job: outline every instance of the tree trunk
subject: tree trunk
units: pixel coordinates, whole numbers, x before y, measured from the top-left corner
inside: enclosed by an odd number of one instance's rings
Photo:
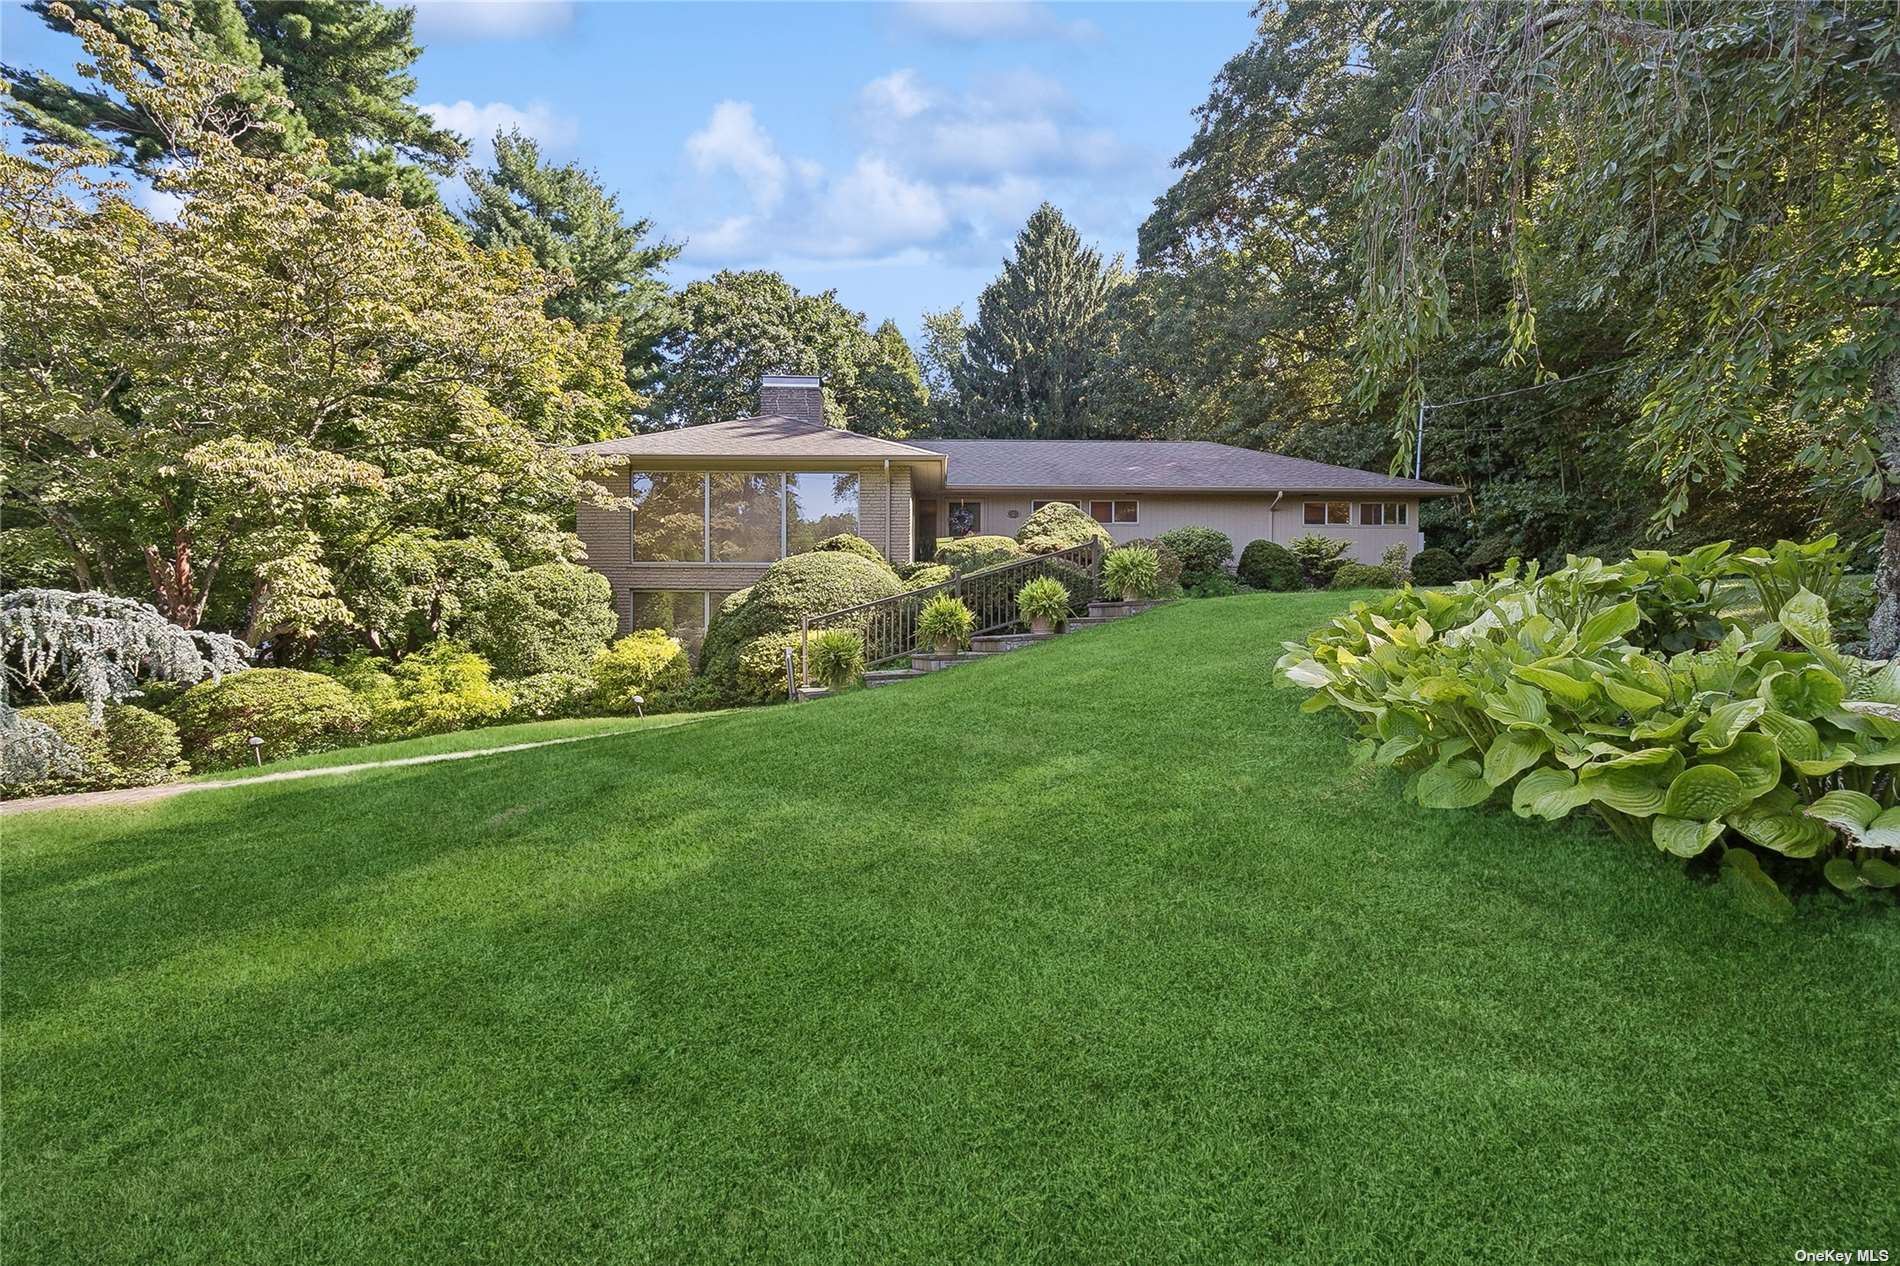
[[[1882,523],[1882,547],[1874,581],[1875,608],[1869,621],[1869,657],[1891,659],[1900,651],[1900,354],[1895,354],[1879,369],[1873,392],[1875,403],[1882,408],[1878,440],[1884,479],[1878,505]]]

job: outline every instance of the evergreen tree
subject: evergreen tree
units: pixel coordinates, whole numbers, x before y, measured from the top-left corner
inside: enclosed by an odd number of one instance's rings
[[[905,438],[925,429],[928,419],[929,397],[918,361],[895,321],[885,320],[871,336],[868,359],[860,366],[857,397],[849,422],[851,429],[888,438]]]
[[[1000,275],[980,295],[976,320],[966,333],[964,402],[970,428],[984,435],[1062,438],[1088,434],[1090,393],[1110,337],[1106,316],[1112,294],[1126,280],[1119,257],[1106,263],[1098,251],[1084,246],[1077,232],[1054,206],[1045,203],[1031,215]]]
[[[651,386],[658,370],[658,343],[673,326],[677,314],[659,274],[681,249],[666,240],[649,241],[651,220],[625,221],[616,197],[606,192],[589,172],[573,164],[556,166],[543,162],[536,142],[515,130],[495,136],[495,167],[487,172],[470,170],[466,177],[475,201],[464,212],[477,244],[490,248],[526,247],[544,269],[569,272],[574,280],[547,300],[547,313],[582,325],[619,321],[627,382],[638,393]]]
[[[161,0],[36,0],[28,7],[54,29],[72,33],[75,22],[93,21],[114,28],[120,9],[134,9],[190,39],[199,58],[245,70],[237,100],[218,107],[225,113],[273,102],[263,119],[277,126],[254,129],[240,141],[254,153],[271,146],[295,153],[315,137],[329,144],[332,184],[378,195],[400,197],[408,206],[425,205],[438,200],[428,173],[446,174],[466,152],[462,139],[440,128],[408,99],[417,84],[410,70],[421,50],[413,41],[413,8],[387,8],[371,0],[191,0],[189,6]],[[119,94],[70,85],[45,72],[0,66],[8,91],[5,108],[33,139],[107,150],[113,161],[150,177],[169,159],[176,140]],[[164,67],[146,60],[137,66],[146,77],[162,76]]]

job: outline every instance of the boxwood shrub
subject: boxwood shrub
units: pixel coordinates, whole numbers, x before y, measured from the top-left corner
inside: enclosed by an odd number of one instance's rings
[[[849,533],[841,533],[819,541],[813,549],[820,551],[830,551],[851,553],[883,566],[890,567],[889,563],[875,545],[863,538]]]
[[[1067,502],[1056,501],[1047,504],[1033,512],[1017,531],[1015,541],[1029,554],[1046,554],[1083,545],[1092,540],[1098,541],[1105,549],[1113,544],[1109,533],[1091,517]]]
[[[1222,571],[1233,556],[1232,538],[1216,530],[1200,526],[1183,526],[1162,533],[1156,538],[1182,560],[1182,585],[1192,584],[1196,580]]]
[[[1420,551],[1411,561],[1410,570],[1413,584],[1424,586],[1436,586],[1453,585],[1467,578],[1467,573],[1462,563],[1449,550],[1429,548]]]
[[[92,790],[147,786],[170,781],[187,771],[177,727],[169,719],[149,709],[117,704],[106,704],[100,724],[94,725],[88,704],[64,703],[20,709],[20,716],[45,724],[65,741],[79,761],[77,768],[37,782],[0,784],[0,795],[13,798]]]
[[[1368,589],[1373,588],[1392,588],[1399,582],[1393,568],[1381,565],[1347,562],[1342,564],[1334,574],[1328,588],[1334,590]]]
[[[1237,568],[1237,575],[1241,581],[1255,589],[1282,592],[1300,589],[1302,585],[1302,576],[1299,563],[1290,550],[1277,543],[1262,539],[1250,542],[1242,551]]]
[[[195,770],[227,768],[252,761],[249,736],[263,738],[262,757],[268,761],[353,745],[364,740],[371,723],[370,708],[343,684],[325,675],[288,669],[257,668],[192,687],[171,704],[167,714],[176,725],[186,758]]]
[[[892,569],[847,551],[814,551],[786,558],[771,565],[754,585],[727,598],[706,634],[700,652],[700,673],[707,699],[723,704],[752,703],[784,698],[782,664],[777,671],[777,693],[760,688],[759,676],[768,669],[761,654],[750,657],[750,668],[742,682],[741,661],[756,640],[771,635],[791,635],[794,642],[803,616],[821,614],[895,595],[903,589]]]
[[[1003,536],[967,536],[941,543],[936,554],[936,561],[960,572],[969,572],[1021,557],[1025,552],[1012,538]]]

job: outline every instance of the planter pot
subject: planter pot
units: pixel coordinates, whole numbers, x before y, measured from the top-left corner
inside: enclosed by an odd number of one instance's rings
[[[1124,591],[1120,597],[1120,601],[1124,604],[1132,604],[1144,601],[1142,595],[1134,591]]]
[[[1030,630],[1033,635],[1048,635],[1054,632],[1054,621],[1050,617],[1040,616],[1032,618],[1030,622]]]
[[[958,642],[949,640],[939,641],[936,647],[936,657],[942,659],[951,659],[957,656],[961,648]]]

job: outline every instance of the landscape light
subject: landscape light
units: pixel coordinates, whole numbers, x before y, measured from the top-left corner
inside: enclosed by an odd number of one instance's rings
[[[264,740],[259,736],[253,735],[246,739],[253,753],[256,766],[261,767],[261,750]]]

